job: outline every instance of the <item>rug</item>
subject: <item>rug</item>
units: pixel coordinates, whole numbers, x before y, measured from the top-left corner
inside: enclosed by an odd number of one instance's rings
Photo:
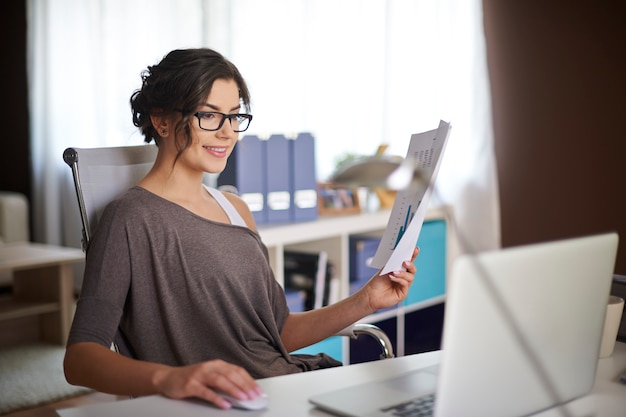
[[[47,344],[37,344],[0,349],[0,415],[15,411],[38,406],[62,400],[91,392],[88,388],[71,386],[65,379],[63,371],[63,361],[65,350],[64,346]]]

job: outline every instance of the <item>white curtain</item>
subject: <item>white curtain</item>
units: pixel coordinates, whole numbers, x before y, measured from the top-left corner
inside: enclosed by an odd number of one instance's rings
[[[66,223],[77,223],[65,213],[77,204],[68,189],[69,170],[60,157],[66,147],[118,146],[142,143],[142,138],[132,125],[128,101],[131,93],[140,86],[140,71],[157,62],[171,49],[204,46],[215,48],[231,59],[246,77],[252,93],[254,120],[248,133],[266,136],[275,133],[313,132],[317,142],[318,180],[325,180],[333,170],[336,160],[346,153],[373,154],[379,144],[389,144],[388,153],[404,156],[411,134],[436,128],[440,119],[452,122],[453,127],[437,182],[437,200],[432,204],[451,204],[461,232],[472,244],[474,251],[500,247],[500,221],[491,124],[490,98],[480,0],[222,0],[29,0],[29,70],[34,189],[35,237],[39,241],[76,246],[80,233],[69,232]]]

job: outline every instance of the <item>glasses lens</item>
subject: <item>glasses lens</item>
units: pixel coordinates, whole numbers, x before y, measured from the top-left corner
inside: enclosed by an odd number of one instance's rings
[[[198,117],[200,124],[200,128],[207,130],[217,130],[220,126],[222,119],[223,119],[223,115],[219,113],[207,112],[199,112]]]
[[[234,115],[231,119],[231,123],[232,127],[235,132],[241,132],[245,131],[248,127],[249,126],[250,118],[248,115],[242,114],[236,114],[238,115]]]

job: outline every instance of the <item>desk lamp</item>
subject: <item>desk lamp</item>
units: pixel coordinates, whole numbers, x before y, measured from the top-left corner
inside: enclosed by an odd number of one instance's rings
[[[424,182],[421,170],[409,159],[393,156],[377,155],[375,156],[363,157],[345,165],[339,169],[329,178],[329,182],[344,185],[350,187],[383,188],[397,191],[412,187],[423,186]]]

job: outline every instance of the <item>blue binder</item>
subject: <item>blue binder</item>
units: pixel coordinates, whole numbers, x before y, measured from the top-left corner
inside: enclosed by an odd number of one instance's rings
[[[290,190],[292,198],[291,209],[291,217],[292,221],[304,221],[313,220],[318,217],[318,204],[315,155],[315,144],[314,137],[309,133],[299,133],[296,139],[289,141],[291,166],[290,180]]]
[[[291,159],[289,156],[289,146],[288,139],[283,135],[275,134],[270,136],[266,143],[266,196],[267,218],[267,223],[281,223],[290,221],[290,208],[291,204],[290,181]]]
[[[217,183],[218,187],[230,186],[235,187],[239,195],[247,204],[250,209],[257,224],[262,224],[267,223],[267,209],[265,205],[265,177],[266,173],[265,160],[265,141],[260,140],[257,136],[251,135],[246,135],[239,140],[232,153],[223,172],[218,176]]]
[[[381,240],[379,237],[376,237],[364,235],[351,235],[349,238],[349,279],[351,282],[358,281],[362,285],[374,275],[379,270],[370,266],[368,262],[375,254]]]

